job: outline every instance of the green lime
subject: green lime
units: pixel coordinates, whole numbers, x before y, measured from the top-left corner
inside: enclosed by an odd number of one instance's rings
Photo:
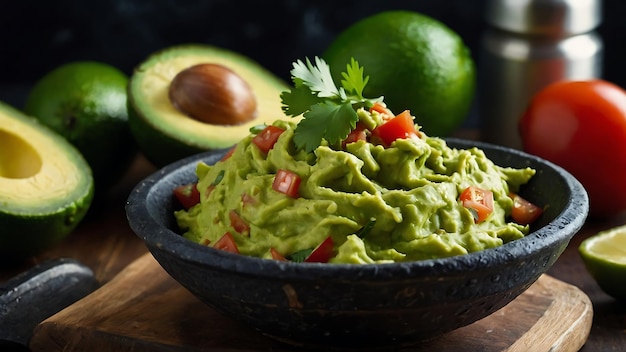
[[[397,114],[408,108],[428,135],[444,137],[450,134],[461,125],[468,115],[474,97],[475,83],[475,65],[470,52],[459,35],[442,23],[428,16],[419,13],[407,11],[385,11],[360,20],[340,33],[327,49],[323,56],[330,66],[334,79],[339,83],[342,73],[353,56],[364,68],[364,73],[371,77],[363,95],[370,97],[384,96],[386,103],[391,110]]]
[[[584,240],[579,247],[579,251],[584,262],[587,268],[602,289],[608,294],[618,299],[626,300],[626,224],[618,227],[612,228],[601,232]]]
[[[128,77],[122,71],[108,64],[92,61],[76,61],[59,66],[42,77],[31,89],[24,108],[24,112],[35,117],[50,128],[63,136],[78,149],[87,161],[93,172],[96,190],[105,189],[114,184],[122,175],[135,155],[136,147],[128,126],[127,97],[127,90]]]

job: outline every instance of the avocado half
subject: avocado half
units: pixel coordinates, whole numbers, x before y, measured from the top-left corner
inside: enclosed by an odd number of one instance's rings
[[[40,123],[35,119],[0,101],[0,261],[7,261],[27,257],[50,247],[60,241],[73,230],[84,217],[92,201],[94,189],[94,182],[90,168],[80,152],[62,137]]]
[[[187,44],[168,48],[153,54],[136,67],[130,78],[128,93],[129,124],[137,143],[146,157],[157,166],[163,166],[184,157],[204,151],[231,147],[248,134],[251,127],[265,123],[269,124],[279,119],[287,118],[281,108],[280,94],[289,88],[285,83],[256,62],[240,54],[224,49],[202,44]],[[220,125],[205,123],[188,116],[177,109],[170,100],[168,93],[171,82],[179,72],[194,65],[204,63],[219,64],[228,68],[248,83],[256,99],[257,107],[257,114],[255,119],[239,125]]]

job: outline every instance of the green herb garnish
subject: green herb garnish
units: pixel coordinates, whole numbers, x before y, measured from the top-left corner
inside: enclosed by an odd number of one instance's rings
[[[358,121],[356,109],[361,106],[370,106],[377,101],[381,101],[382,97],[374,99],[363,98],[363,91],[370,77],[363,75],[364,70],[353,57],[347,67],[346,72],[342,72],[341,87],[337,87],[334,82],[328,64],[321,58],[315,56],[315,65],[306,57],[306,63],[299,60],[294,63],[291,72],[294,87],[281,94],[282,109],[289,116],[297,116],[303,113],[303,118],[298,124],[294,133],[294,143],[298,149],[303,149],[307,152],[311,152],[325,140],[331,144],[336,144],[347,137],[351,130],[355,128]]]
[[[268,126],[265,124],[260,124],[258,125],[257,125],[250,127],[249,132],[254,135],[258,134],[266,128]]]
[[[225,174],[225,170],[220,170],[214,181],[211,184],[211,186],[215,186],[219,184],[223,179]]]
[[[367,224],[362,227],[355,233],[358,237],[362,239],[363,238],[372,230],[376,222],[376,219],[373,218],[369,220]]]
[[[287,259],[291,261],[300,263],[305,261],[308,256],[312,253],[313,249],[311,248],[309,249],[305,249],[297,251],[288,256]]]

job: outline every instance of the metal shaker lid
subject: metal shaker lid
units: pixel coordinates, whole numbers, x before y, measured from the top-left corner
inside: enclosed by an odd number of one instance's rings
[[[570,35],[582,33],[595,29],[601,23],[602,11],[601,0],[486,0],[485,16],[487,23],[500,29],[518,33],[550,35]]]

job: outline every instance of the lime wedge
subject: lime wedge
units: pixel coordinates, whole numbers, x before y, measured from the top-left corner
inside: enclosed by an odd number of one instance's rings
[[[602,289],[608,294],[620,300],[626,300],[626,225],[624,225],[603,231],[584,240],[579,247],[579,252],[588,270]]]

